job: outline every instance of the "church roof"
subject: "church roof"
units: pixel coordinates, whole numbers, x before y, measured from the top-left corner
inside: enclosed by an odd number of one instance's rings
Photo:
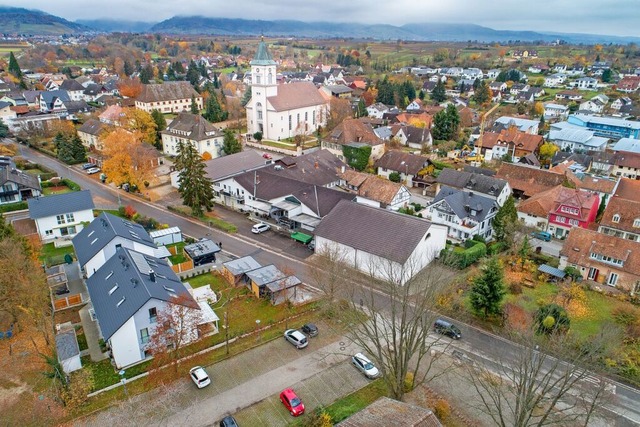
[[[276,63],[268,50],[266,43],[262,39],[258,45],[258,49],[254,58],[250,61],[250,65],[275,65]]]
[[[273,108],[277,112],[327,104],[327,102],[313,83],[305,81],[301,82],[295,82],[287,84],[279,85],[277,95],[266,98]]]

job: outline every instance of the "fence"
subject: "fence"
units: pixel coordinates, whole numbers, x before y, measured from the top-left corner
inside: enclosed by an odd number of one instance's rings
[[[172,270],[176,273],[180,273],[186,271],[194,269],[194,264],[192,260],[190,260],[177,264],[171,266]]]

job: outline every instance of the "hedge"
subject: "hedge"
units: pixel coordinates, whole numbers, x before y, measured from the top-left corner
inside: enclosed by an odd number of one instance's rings
[[[484,243],[476,242],[472,246],[462,251],[457,252],[455,251],[449,251],[445,256],[445,263],[452,267],[462,269],[466,268],[487,254],[487,247]],[[470,242],[474,242],[473,240],[469,240]]]
[[[357,147],[343,145],[343,154],[345,158],[347,164],[352,167],[359,171],[363,171],[367,167],[371,153],[372,147],[368,145]]]
[[[81,189],[80,185],[74,182],[69,179],[66,178],[61,181],[67,186],[67,187],[73,191],[80,191]]]
[[[0,213],[2,213],[20,210],[28,209],[28,205],[27,201],[22,201],[20,202],[5,204],[0,205]]]

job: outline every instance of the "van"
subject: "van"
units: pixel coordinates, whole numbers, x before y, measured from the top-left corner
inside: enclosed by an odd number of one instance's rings
[[[434,329],[436,332],[457,340],[461,338],[461,332],[456,326],[449,322],[442,319],[437,319],[434,323]]]
[[[536,238],[543,241],[547,242],[551,241],[551,237],[552,237],[550,233],[542,231],[537,231],[532,233],[531,232],[531,237]]]

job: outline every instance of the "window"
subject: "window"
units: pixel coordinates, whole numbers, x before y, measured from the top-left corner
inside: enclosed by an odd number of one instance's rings
[[[556,216],[556,221],[560,223],[564,223],[566,222],[566,218],[561,216]]]
[[[65,224],[65,219],[64,215],[58,215],[56,216],[57,224],[60,225]]]
[[[149,317],[150,323],[156,323],[157,319],[157,311],[156,307],[153,307],[149,309]]]
[[[149,333],[148,328],[145,328],[140,330],[140,340],[141,344],[145,344],[149,342]]]
[[[611,286],[615,286],[617,282],[618,278],[618,274],[614,273],[610,273],[609,277],[607,281],[607,284]]]
[[[293,116],[289,115],[289,130],[292,130],[292,117]]]
[[[69,223],[74,222],[74,214],[72,213],[68,214],[66,214],[66,221]]]
[[[46,230],[45,233],[46,236],[49,236],[53,234],[53,230]]]
[[[615,223],[619,223],[620,219],[620,215],[619,214],[615,214],[612,219],[613,222]]]
[[[640,218],[636,218],[633,223],[633,227],[636,228],[640,228]]]
[[[304,119],[306,123],[308,120],[308,112],[305,112],[305,114]]]
[[[258,73],[256,76],[256,84],[260,85],[261,83],[261,77]]]

